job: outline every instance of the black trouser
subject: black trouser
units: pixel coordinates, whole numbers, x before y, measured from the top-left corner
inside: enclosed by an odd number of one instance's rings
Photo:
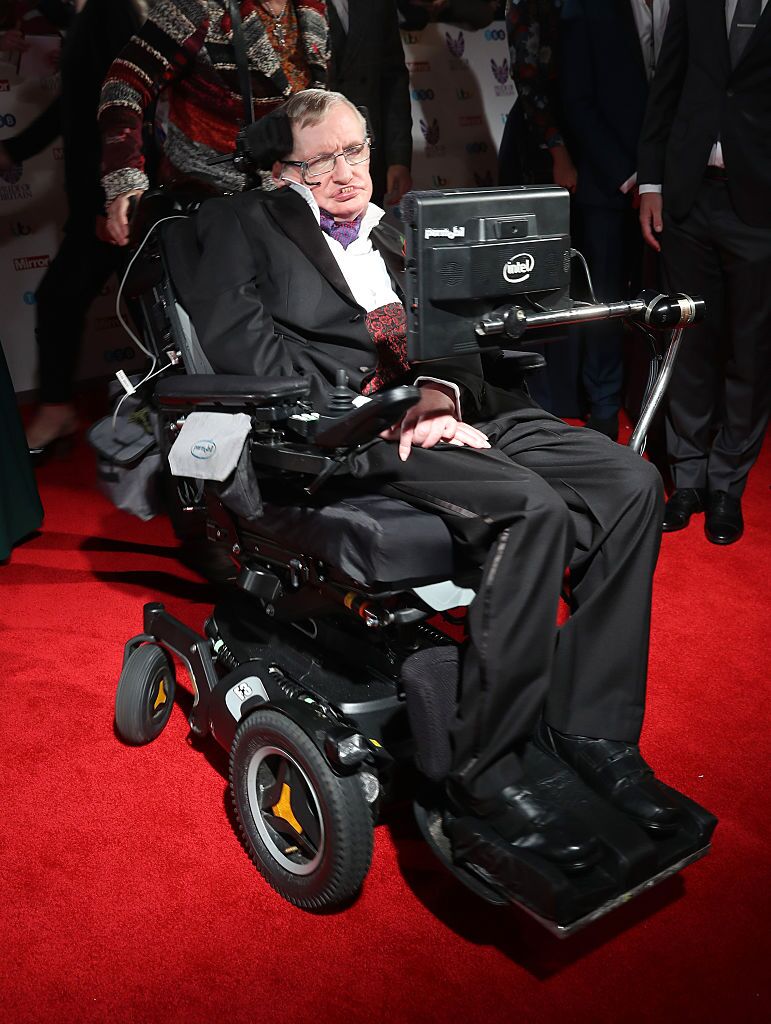
[[[575,217],[577,232],[577,244],[587,261],[591,274],[596,295],[600,302],[616,302],[638,292],[641,275],[642,253],[639,223],[630,203],[620,208],[575,203]],[[591,413],[601,419],[609,418],[621,410],[624,379],[624,324],[619,319],[585,325],[581,328],[582,340],[582,380]]]
[[[111,276],[125,261],[125,250],[100,241],[94,233],[94,217],[85,224],[70,222],[58,251],[41,281],[36,293],[37,311],[36,333],[39,351],[39,374],[40,400],[44,403],[62,403],[71,401],[86,316],[89,308]]]
[[[480,587],[468,613],[470,644],[463,660],[459,711],[453,728],[454,774],[468,791],[479,798],[491,795],[521,776],[520,745],[531,734],[542,708],[549,724],[566,733],[632,741],[638,739],[644,711],[652,577],[660,544],[661,482],[656,469],[625,448],[592,431],[570,427],[539,409],[527,408],[479,425],[495,445],[491,452],[443,445],[431,450],[413,449],[408,461],[400,464],[394,444],[378,443],[357,458],[357,471],[379,489],[443,517],[461,551],[484,567]],[[573,612],[561,629],[555,626],[565,567],[569,567]]]
[[[771,229],[753,227],[740,220],[733,209],[725,183],[706,179],[687,218],[678,222],[665,215],[662,248],[664,276],[667,289],[701,296],[707,301],[705,322],[686,331],[670,385],[666,428],[668,449],[675,485],[725,491],[739,498],[743,492],[747,476],[759,453],[768,421],[771,402]]]

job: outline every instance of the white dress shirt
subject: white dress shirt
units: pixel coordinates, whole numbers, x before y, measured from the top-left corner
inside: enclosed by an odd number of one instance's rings
[[[670,7],[670,0],[653,0],[650,5],[644,0],[630,0],[643,54],[648,82],[652,79],[660,51]]]

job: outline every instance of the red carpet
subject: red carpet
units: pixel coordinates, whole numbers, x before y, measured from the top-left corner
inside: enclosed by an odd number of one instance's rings
[[[176,561],[176,544],[164,520],[144,524],[114,510],[94,491],[91,459],[85,448],[39,472],[46,515],[44,529],[0,567],[4,821],[1,834],[0,1016],[6,1022],[308,1024],[343,1021],[641,1024],[649,1022],[759,1022],[771,1019],[769,995],[769,693],[771,447],[769,443],[746,491],[746,538],[726,550],[707,544],[700,523],[665,539],[656,582],[649,710],[642,747],[663,778],[704,804],[721,818],[711,856],[567,942],[558,942],[518,912],[489,909],[441,872],[404,811],[377,829],[375,859],[362,896],[349,910],[331,917],[312,917],[285,904],[264,884],[240,846],[229,812],[225,758],[212,741],[194,749],[179,708],[159,741],[143,749],[127,749],[112,734],[113,698],[124,641],[141,628],[142,602],[159,598],[196,628],[208,609],[208,588]]]

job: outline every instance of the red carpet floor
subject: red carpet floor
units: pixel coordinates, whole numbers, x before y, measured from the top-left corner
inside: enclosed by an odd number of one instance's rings
[[[642,747],[663,778],[712,809],[721,818],[711,856],[566,943],[552,938],[523,915],[482,905],[443,872],[419,839],[406,810],[377,829],[375,858],[364,891],[353,907],[332,917],[312,917],[285,904],[263,883],[240,846],[229,811],[225,759],[213,742],[193,747],[180,709],[156,744],[138,750],[123,746],[112,733],[113,699],[124,641],[140,629],[143,601],[160,598],[192,625],[199,626],[208,608],[208,587],[177,563],[175,542],[164,520],[143,524],[113,509],[93,489],[93,466],[85,447],[39,471],[46,516],[44,528],[0,568],[3,824],[0,834],[0,1019],[10,1022],[147,1022],[299,1024],[334,1021],[506,1022],[636,1024],[651,1022],[764,1022],[771,1019],[769,992],[769,693],[771,448],[768,444],[747,488],[745,539],[726,550],[707,544],[699,521],[684,533],[665,537],[656,583],[648,716]]]

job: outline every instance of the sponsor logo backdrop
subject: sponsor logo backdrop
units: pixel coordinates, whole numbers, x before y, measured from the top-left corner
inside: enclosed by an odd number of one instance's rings
[[[62,225],[66,217],[61,140],[57,141],[39,155],[0,174],[0,339],[17,392],[32,390],[37,386],[37,349],[35,339],[35,291],[60,242]],[[61,43],[58,36],[27,36],[31,48],[20,57],[0,52],[0,141],[12,137],[27,126],[51,101],[59,90],[54,57]],[[114,304],[117,285],[113,280],[93,305],[89,315],[78,377],[84,379],[110,375],[120,368],[133,368],[143,363],[136,356],[133,345],[116,320]]]
[[[489,186],[497,184],[497,154],[506,118],[515,98],[515,89],[510,77],[509,58],[504,22],[495,22],[485,30],[470,32],[453,26],[434,24],[419,32],[402,32],[407,65],[410,72],[414,146],[413,177],[415,189]]]

